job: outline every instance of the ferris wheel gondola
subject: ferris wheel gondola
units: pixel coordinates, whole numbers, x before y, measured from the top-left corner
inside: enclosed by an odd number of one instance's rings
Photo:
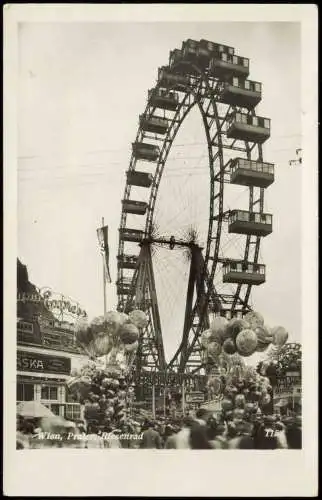
[[[255,114],[255,108],[261,100],[261,83],[249,79],[249,59],[236,55],[234,48],[204,40],[198,42],[190,39],[183,42],[182,48],[171,51],[168,66],[159,67],[156,86],[149,90],[146,108],[139,118],[139,126],[136,138],[132,145],[132,153],[126,179],[119,233],[117,290],[119,311],[127,312],[136,307],[145,310],[150,320],[140,339],[136,368],[138,372],[144,369],[189,372],[199,370],[202,366],[200,340],[201,331],[209,327],[209,313],[220,314],[228,318],[244,316],[250,309],[250,296],[252,287],[264,283],[266,274],[265,265],[259,261],[260,240],[272,232],[272,215],[264,210],[264,194],[267,187],[274,182],[274,165],[263,161],[262,145],[270,136],[270,119]],[[169,154],[181,125],[194,106],[199,109],[204,127],[207,149],[209,176],[209,207],[205,244],[202,248],[192,236],[179,239],[173,235],[156,234],[155,209]],[[177,350],[169,362],[165,360],[160,314],[156,292],[152,253],[154,245],[164,246],[172,250],[177,247],[188,248],[191,260],[182,338]],[[243,209],[236,207],[226,209],[225,196],[231,186],[238,186],[247,191],[247,207]],[[232,240],[243,236],[242,258],[230,257],[223,244],[223,232]],[[138,226],[127,225],[131,215],[142,217],[143,222]],[[135,188],[145,192],[145,200],[132,198]],[[136,249],[136,253],[128,253],[128,244]],[[223,291],[219,289],[222,285],[231,286]]]

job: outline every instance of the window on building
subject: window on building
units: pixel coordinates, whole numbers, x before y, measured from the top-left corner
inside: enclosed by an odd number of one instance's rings
[[[261,92],[261,84],[256,82],[255,83],[255,91],[257,92]]]
[[[52,386],[42,386],[41,391],[41,399],[48,400],[57,400],[58,398],[58,387]]]
[[[247,90],[250,90],[250,83],[252,83],[248,80],[245,80],[244,84],[244,88]]]
[[[227,62],[228,61],[228,57],[226,53],[222,52],[221,55],[221,59],[225,62]]]
[[[17,401],[30,401],[34,400],[34,388],[33,384],[25,383],[17,383]]]
[[[247,58],[243,58],[243,65],[244,67],[248,67],[249,65],[249,60]]]
[[[66,404],[65,409],[65,418],[68,419],[77,420],[75,419],[80,419],[81,416],[80,411],[80,405],[78,404]]]
[[[233,64],[238,65],[239,61],[238,62],[238,58],[235,54],[232,58],[232,60]]]
[[[266,118],[264,120],[264,127],[266,128],[270,128],[270,120]]]
[[[254,126],[258,126],[258,117],[255,117],[255,115],[252,119],[252,125]]]
[[[237,77],[233,77],[233,86],[238,87],[239,85],[239,81]]]

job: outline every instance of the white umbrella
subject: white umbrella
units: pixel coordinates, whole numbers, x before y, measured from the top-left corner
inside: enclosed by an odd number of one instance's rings
[[[17,409],[17,414],[24,417],[37,418],[47,417],[51,417],[55,416],[54,413],[41,403],[37,401],[26,401],[18,404]]]

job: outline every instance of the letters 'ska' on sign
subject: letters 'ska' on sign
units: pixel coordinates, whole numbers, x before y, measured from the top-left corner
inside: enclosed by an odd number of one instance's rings
[[[17,351],[17,371],[23,371],[36,372],[58,374],[63,374],[70,375],[71,369],[71,360],[68,358],[47,355],[22,351]]]

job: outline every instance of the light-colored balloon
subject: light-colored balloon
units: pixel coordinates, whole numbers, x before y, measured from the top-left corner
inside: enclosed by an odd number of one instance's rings
[[[125,344],[131,344],[139,339],[139,332],[138,327],[131,323],[126,323],[120,327],[119,333],[121,341]]]
[[[223,317],[219,316],[214,318],[212,322],[211,321],[210,329],[213,333],[215,336],[211,338],[213,339],[211,340],[217,341],[222,344],[227,337],[227,330],[228,320]]]
[[[207,346],[207,354],[211,357],[215,357],[219,356],[222,350],[222,348],[220,344],[216,342],[210,342]]]
[[[148,324],[148,318],[146,314],[142,311],[140,310],[134,310],[129,313],[129,318],[132,323],[138,328],[145,328]]]
[[[236,318],[232,318],[228,323],[227,328],[227,336],[235,341],[235,340],[237,336],[241,331],[249,328],[249,326],[248,322],[243,319]]]
[[[258,341],[256,335],[254,331],[249,329],[245,329],[247,330],[243,330],[237,335],[236,340],[236,346],[239,354],[243,356],[249,356],[253,354],[256,350]]]
[[[244,320],[249,324],[250,328],[250,329],[255,330],[256,327],[265,325],[264,324],[264,320],[263,316],[259,313],[254,311],[251,311],[244,316]]]
[[[288,333],[284,327],[280,326],[277,326],[272,328],[271,333],[273,336],[273,344],[276,346],[280,347],[284,345],[287,341],[288,337]]]
[[[129,352],[133,352],[137,349],[138,345],[138,341],[136,341],[136,342],[128,344],[125,344],[124,346],[124,350],[129,353]]]
[[[201,334],[200,339],[201,346],[205,349],[209,343],[209,338],[212,332],[210,329],[206,329],[208,330],[204,330]]]

